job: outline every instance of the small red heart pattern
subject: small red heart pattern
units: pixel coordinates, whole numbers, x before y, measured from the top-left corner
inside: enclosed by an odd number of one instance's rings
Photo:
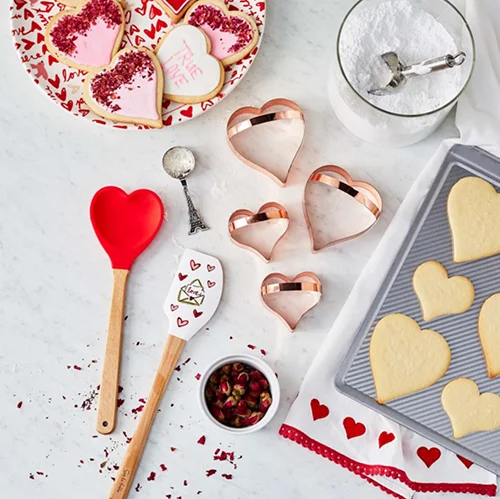
[[[190,266],[192,271],[194,271],[200,268],[201,264],[194,261],[195,260],[190,260]]]
[[[187,326],[189,324],[189,320],[181,319],[183,318],[179,317],[177,319],[177,326],[180,328]]]
[[[463,464],[469,470],[474,463],[471,461],[465,458],[464,457],[457,454],[456,456]]]
[[[36,84],[54,101],[67,111],[74,115],[91,121],[97,124],[120,129],[149,129],[143,125],[119,124],[99,117],[90,110],[82,98],[82,88],[86,73],[66,66],[55,59],[48,51],[45,43],[44,30],[51,16],[61,11],[65,6],[54,0],[32,0],[28,1],[11,0],[10,15],[12,26],[11,32],[21,62]],[[129,45],[142,46],[154,50],[161,38],[173,25],[172,20],[159,7],[154,0],[128,0],[126,12],[126,25],[122,48]],[[239,63],[229,66],[235,71],[226,73],[226,82],[221,92],[207,103],[187,104],[166,103],[163,108],[163,120],[165,127],[183,122],[200,115],[213,105],[219,102],[237,86],[252,64],[258,51],[258,45],[255,50]],[[264,30],[266,14],[266,2],[262,0],[225,0],[229,7],[241,10],[254,18],[262,35]],[[78,92],[73,92],[71,86],[78,86]]]
[[[348,440],[362,436],[366,433],[366,427],[363,423],[355,421],[353,417],[346,417],[343,421],[344,431],[345,429],[346,436]]]
[[[328,417],[329,413],[330,413],[329,408],[325,405],[321,404],[319,400],[315,398],[311,400],[310,404],[312,416],[313,420],[316,421]]]
[[[427,468],[429,468],[439,460],[441,456],[441,452],[438,448],[434,447],[429,448],[422,446],[417,449],[417,456],[420,458]]]
[[[196,318],[198,318],[203,315],[203,311],[199,311],[195,309],[193,311],[193,316]]]
[[[217,283],[209,280],[208,279],[207,284],[209,288],[213,288],[216,284]]]
[[[182,281],[184,280],[189,276],[186,274],[179,273],[178,276],[179,280]]]
[[[207,264],[207,271],[209,272],[213,272],[211,271],[215,270],[216,267],[209,264]]]
[[[385,431],[381,432],[378,438],[378,442],[379,448],[382,448],[383,446],[388,444],[395,440],[395,436],[392,432],[388,432]]]

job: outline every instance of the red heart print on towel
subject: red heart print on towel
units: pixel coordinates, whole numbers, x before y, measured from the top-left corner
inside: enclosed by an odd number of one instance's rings
[[[186,109],[182,109],[180,112],[180,114],[188,118],[192,118],[193,114],[193,106],[190,106]]]
[[[191,260],[190,263],[191,270],[194,271],[198,269],[201,265],[200,263],[197,263],[193,260]]]
[[[215,286],[216,284],[216,283],[209,280],[208,282],[207,280],[207,284],[209,288],[211,288]]]
[[[425,447],[421,446],[423,447],[418,448],[417,453],[418,457],[423,461],[425,465],[429,468],[441,457],[441,451],[437,448],[434,447],[430,448]]]
[[[203,315],[203,312],[202,311],[198,311],[195,309],[194,308],[193,313],[194,317],[196,318],[201,317],[199,316]]]
[[[179,280],[182,281],[184,280],[189,276],[186,274],[179,273],[178,276]]]
[[[474,463],[471,461],[457,454],[457,458],[462,462],[467,469],[471,469],[470,468]]]
[[[177,310],[180,307],[177,305],[171,304],[170,307],[172,312]]]
[[[366,428],[364,424],[357,422],[351,417],[346,417],[343,422],[343,425],[346,433],[347,439],[357,438],[357,437],[361,436],[366,433]]]
[[[189,322],[188,320],[183,320],[182,318],[178,317],[177,320],[177,326],[180,328],[187,326]]]
[[[329,414],[329,410],[327,406],[320,403],[318,399],[312,399],[310,403],[312,413],[312,417],[314,421],[326,418]]]
[[[209,264],[207,264],[207,268],[208,272],[213,272],[211,271],[215,270],[215,266],[213,266]]]
[[[379,448],[381,448],[385,445],[395,440],[395,436],[392,432],[388,432],[384,431],[380,433],[378,440]]]

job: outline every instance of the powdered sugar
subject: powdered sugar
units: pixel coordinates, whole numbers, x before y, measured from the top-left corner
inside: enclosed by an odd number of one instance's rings
[[[359,5],[346,20],[340,38],[339,51],[341,63],[347,78],[351,84],[363,97],[382,109],[399,114],[412,115],[430,112],[445,105],[455,98],[462,86],[461,68],[457,67],[436,73],[410,78],[402,91],[386,96],[376,96],[368,94],[368,90],[385,86],[390,80],[392,75],[380,56],[383,52],[395,51],[405,63],[412,64],[447,54],[454,54],[459,51],[452,36],[437,19],[410,0],[389,0],[376,5],[368,3]]]

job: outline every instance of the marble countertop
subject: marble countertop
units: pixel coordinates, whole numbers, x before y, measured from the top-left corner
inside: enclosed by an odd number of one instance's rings
[[[126,132],[98,127],[62,111],[36,88],[18,61],[5,17],[0,34],[4,70],[0,73],[0,162],[3,180],[0,184],[0,311],[3,341],[0,353],[2,416],[0,420],[0,496],[5,499],[105,498],[137,422],[138,410],[151,385],[169,328],[161,307],[184,247],[190,247],[216,255],[225,266],[226,286],[220,309],[209,325],[209,331],[188,344],[165,395],[137,476],[131,497],[160,498],[229,497],[233,498],[384,497],[383,493],[348,472],[278,436],[277,431],[299,389],[303,377],[363,267],[415,178],[442,140],[457,133],[450,118],[425,142],[403,149],[380,149],[361,142],[342,127],[328,104],[326,87],[329,62],[333,53],[337,28],[352,0],[309,2],[269,0],[266,33],[260,54],[244,81],[227,99],[197,119],[174,128],[145,132]],[[122,392],[117,429],[110,437],[96,434],[96,389],[99,381],[111,291],[111,270],[89,224],[88,205],[95,191],[105,185],[118,185],[129,191],[142,187],[157,190],[167,207],[168,221],[148,251],[137,261],[129,281],[121,377]],[[250,353],[248,344],[258,347],[252,353],[263,357],[279,375],[283,398],[277,416],[264,431],[238,438],[217,430],[203,416],[196,401],[197,375],[218,356],[239,352]],[[301,203],[304,182],[312,170],[326,163],[337,163],[380,189],[386,208],[378,225],[362,238],[314,255],[310,252]],[[225,143],[224,125],[231,113],[242,105],[259,105],[276,96],[289,98],[302,105],[308,124],[304,147],[291,175],[289,188],[282,189],[236,160]],[[269,265],[231,244],[226,233],[227,218],[236,208],[255,208],[272,199],[288,207],[293,227]],[[292,335],[260,304],[259,283],[271,270],[293,275],[306,269],[317,273],[324,283],[324,298]],[[160,165],[163,152],[174,145],[186,145],[195,152],[199,165],[189,182],[196,205],[212,229],[196,236],[187,236],[187,209],[179,183],[167,178]],[[213,460],[217,448],[235,453],[235,462]],[[197,443],[202,434],[207,438],[204,446]],[[208,469],[218,470],[212,477],[205,476]]]

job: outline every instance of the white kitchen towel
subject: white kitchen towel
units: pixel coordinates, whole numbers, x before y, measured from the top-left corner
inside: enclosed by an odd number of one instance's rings
[[[281,435],[348,469],[394,496],[406,498],[419,497],[428,492],[464,492],[494,496],[497,490],[495,475],[349,399],[336,391],[333,385],[334,376],[363,318],[375,296],[403,241],[419,207],[450,147],[456,143],[478,145],[499,156],[500,149],[500,2],[496,0],[466,0],[466,16],[475,36],[477,53],[476,68],[471,82],[458,107],[456,122],[461,134],[460,140],[446,140],[415,182],[351,293],[306,376],[297,398],[280,430]]]

